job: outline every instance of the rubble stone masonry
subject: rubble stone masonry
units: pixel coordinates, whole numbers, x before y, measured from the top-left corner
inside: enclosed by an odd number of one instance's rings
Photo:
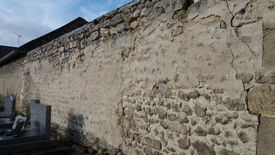
[[[32,51],[24,58],[0,67],[0,95],[15,93],[18,99],[19,108],[27,114],[27,103],[30,98],[40,99],[42,103],[51,105],[53,129],[57,131],[59,137],[66,134],[80,144],[97,150],[101,152],[147,155],[169,154],[226,155],[241,155],[262,154],[266,151],[275,152],[275,138],[271,138],[265,134],[275,135],[270,128],[274,127],[269,121],[274,123],[273,116],[275,112],[275,5],[274,0],[134,0],[133,2],[104,15],[82,27]],[[259,129],[260,117],[264,124]],[[268,144],[263,143],[269,137]]]

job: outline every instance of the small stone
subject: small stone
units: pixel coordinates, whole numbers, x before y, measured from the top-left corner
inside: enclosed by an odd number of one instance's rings
[[[146,1],[145,6],[145,7],[149,8],[153,6],[152,2],[148,1]]]
[[[158,135],[158,133],[159,133],[157,129],[154,129],[154,135]]]
[[[169,139],[174,140],[174,137],[172,133],[168,133],[167,136]]]
[[[222,149],[218,152],[218,155],[241,155],[238,153],[236,153],[232,151],[227,150],[227,149],[224,148]]]
[[[216,94],[223,94],[224,93],[224,89],[214,89],[213,93]]]
[[[222,20],[221,19],[220,26],[221,29],[226,29],[227,27],[226,22]]]
[[[159,131],[160,138],[162,141],[165,140],[164,137],[164,132],[162,130],[160,133]]]
[[[174,11],[176,11],[181,10],[185,5],[186,7],[186,3],[189,3],[185,0],[181,0],[179,1],[175,1],[174,7]]]
[[[141,111],[142,109],[140,105],[136,105],[136,109],[137,111]]]
[[[152,10],[152,8],[143,8],[141,11],[141,16],[143,17],[148,15]]]
[[[250,140],[248,136],[245,132],[240,132],[238,135],[239,139],[244,143],[246,143]]]
[[[207,131],[201,127],[199,126],[198,126],[195,131],[196,132],[198,136],[206,136],[207,135]]]
[[[149,119],[149,123],[152,124],[160,123],[159,122],[159,120],[157,119]]]
[[[177,151],[172,147],[168,147],[167,150],[174,153],[175,152]]]
[[[220,144],[217,140],[216,138],[211,138],[210,140],[213,144],[220,145]]]
[[[141,151],[137,149],[135,151],[136,155],[143,155],[145,154]]]
[[[99,38],[99,32],[97,31],[93,32],[91,34],[91,40],[93,41]]]
[[[178,93],[178,97],[183,100],[186,101],[188,101],[187,97],[187,93],[186,95],[183,91],[179,91]]]
[[[229,139],[228,144],[233,145],[238,145],[238,141],[236,140],[230,140]]]
[[[150,107],[146,107],[145,110],[145,114],[152,116],[153,115],[153,111]]]
[[[184,116],[186,117],[180,118],[180,123],[188,123],[189,121],[188,117]]]
[[[193,112],[191,108],[187,105],[184,105],[183,110],[184,113],[189,116],[193,114]]]
[[[109,29],[105,28],[100,28],[100,32],[103,36],[107,36],[109,33]]]
[[[161,121],[160,124],[164,129],[167,129],[168,127],[168,123],[165,121]]]
[[[216,129],[212,127],[208,129],[208,134],[215,135],[219,135],[220,134],[220,130],[218,129]]]
[[[223,125],[227,124],[230,120],[226,117],[221,118],[217,116],[215,119],[217,123],[223,124]]]
[[[191,119],[191,125],[194,126],[198,123],[197,122],[195,119]]]
[[[178,140],[178,147],[182,149],[188,149],[190,146],[190,141],[185,135],[185,137]]]
[[[138,7],[140,9],[142,9],[146,6],[143,4],[139,4]]]
[[[170,110],[171,109],[171,105],[172,104],[168,103],[164,106],[166,106],[166,108]]]
[[[134,140],[138,143],[142,142],[141,141],[141,136],[140,138],[139,134],[135,134],[134,136]]]
[[[103,21],[103,23],[102,27],[106,27],[113,26],[110,24],[112,24],[110,19],[107,19]],[[97,25],[97,27],[98,27],[98,26]]]
[[[234,113],[225,113],[224,115],[225,117],[237,119],[238,117],[238,113],[236,112],[232,112]]]
[[[211,96],[207,94],[200,94],[200,96],[204,97],[206,100],[210,102],[211,100]]]
[[[179,98],[180,98],[185,101],[189,101],[191,99],[195,99],[199,97],[200,96],[199,92],[195,90],[196,91],[191,92],[187,94],[183,93],[185,92],[179,91],[178,94]]]
[[[171,121],[176,121],[178,118],[176,114],[168,114],[168,119]]]
[[[190,92],[188,95],[188,98],[191,99],[195,99],[199,97],[200,95],[198,91],[193,91],[194,92]]]
[[[156,152],[155,150],[154,155],[161,155],[163,154],[157,151]]]
[[[168,129],[172,131],[172,132],[176,132],[180,134],[186,135],[188,133],[188,129],[186,125],[178,123],[179,122],[174,121],[172,122],[167,122],[167,125]]]
[[[136,129],[136,124],[132,116],[130,119],[129,117],[130,124],[130,128],[134,130]]]
[[[233,134],[229,131],[225,131],[225,132],[224,136],[227,137],[231,137],[232,135]]]
[[[134,113],[134,108],[130,107],[129,108],[125,108],[124,113],[125,111],[125,113],[128,117],[132,117]]]
[[[221,104],[222,102],[222,97],[217,95],[215,95],[214,94],[213,99],[217,104]]]
[[[215,152],[212,147],[210,147],[206,144],[202,142],[198,141],[197,141],[193,143],[192,144],[193,148],[195,149],[198,155],[215,155]]]
[[[245,90],[249,90],[254,87],[255,87],[255,83],[254,85],[251,81],[250,83],[247,84],[247,83],[244,84],[244,88]]]
[[[126,117],[122,117],[121,121],[122,123],[122,127],[127,129],[128,128],[130,127],[130,122]]]
[[[140,10],[138,8],[133,14],[133,18],[135,18],[139,17],[140,13]]]
[[[163,95],[161,96],[165,96],[167,99],[171,94],[171,92],[169,87],[167,83],[168,83],[169,79],[164,79],[166,80],[162,80],[155,84],[153,88],[157,91],[155,92],[159,92]]]
[[[148,123],[148,116],[143,116],[142,120],[146,123]]]
[[[158,115],[160,119],[165,119],[167,115],[167,113],[165,109],[161,108],[159,108],[158,111]]]
[[[68,43],[66,43],[65,47],[65,51],[68,51],[70,47]]]
[[[178,104],[172,104],[171,107],[174,112],[179,112],[179,108]]]
[[[127,27],[125,23],[120,23],[122,24],[118,24],[116,27],[118,32],[123,32],[121,31],[127,30]]]
[[[241,80],[242,80],[243,83],[248,83],[253,79],[253,75],[250,73],[240,73],[236,75],[236,79]]]
[[[165,10],[165,12],[169,12],[171,9],[170,4],[170,0],[163,0],[162,2],[162,6]]]
[[[144,149],[144,153],[147,155],[154,155],[152,149],[145,147]]]
[[[137,21],[133,21],[130,25],[131,28],[134,29],[138,27],[139,26],[139,22]]]
[[[118,33],[116,28],[112,27],[109,29],[111,35],[117,34]]]
[[[226,106],[227,109],[234,111],[232,110],[236,111],[240,111],[245,110],[246,105],[245,102],[240,99],[235,99],[231,100],[228,99],[222,103]]]
[[[195,113],[198,117],[204,117],[206,115],[206,111],[207,109],[202,107],[197,104],[196,104],[194,109]]]
[[[132,18],[132,14],[130,13],[125,13],[127,14],[123,14],[123,18],[126,23],[129,23],[127,22],[131,21]]]
[[[153,148],[157,150],[161,150],[162,148],[162,143],[158,140],[152,139],[149,137],[145,137],[142,142],[143,144],[149,146],[147,147]]]
[[[253,128],[257,128],[257,125],[255,124],[243,124],[242,123],[241,128],[247,129],[245,128],[251,128],[249,127]]]
[[[115,14],[117,15],[113,16],[110,22],[111,22],[111,25],[116,25],[122,22],[123,22],[123,17],[122,19],[121,14]]]
[[[65,48],[63,46],[59,48],[59,52],[63,52]]]

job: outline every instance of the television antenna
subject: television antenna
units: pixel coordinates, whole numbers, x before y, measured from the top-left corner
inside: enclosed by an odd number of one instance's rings
[[[20,45],[20,40],[22,36],[22,35],[15,32],[14,33],[18,38],[18,48]]]

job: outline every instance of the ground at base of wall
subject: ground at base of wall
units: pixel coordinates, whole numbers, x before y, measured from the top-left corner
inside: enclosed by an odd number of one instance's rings
[[[33,150],[25,152],[18,153],[12,154],[6,154],[9,155],[106,155],[109,153],[105,153],[99,152],[90,148],[84,147],[74,143],[61,143],[54,147],[44,149],[34,150]]]

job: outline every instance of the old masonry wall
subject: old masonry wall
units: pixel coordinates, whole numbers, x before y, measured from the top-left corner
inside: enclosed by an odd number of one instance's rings
[[[11,75],[12,70],[7,69],[14,64],[23,62],[19,60],[0,68],[0,94],[5,95],[14,91],[20,98],[19,106],[26,107],[30,98],[40,99],[42,103],[52,105],[52,120],[53,128],[61,138],[67,134],[77,142],[102,152],[133,154],[216,154],[223,155],[232,154],[255,154],[267,145],[260,145],[258,132],[259,118],[269,121],[274,112],[274,82],[274,47],[275,3],[271,0],[197,0],[193,2],[186,0],[134,0],[134,1],[103,16],[76,30],[32,51],[24,58],[22,72],[15,72],[18,77]],[[28,108],[21,109],[27,113]]]

